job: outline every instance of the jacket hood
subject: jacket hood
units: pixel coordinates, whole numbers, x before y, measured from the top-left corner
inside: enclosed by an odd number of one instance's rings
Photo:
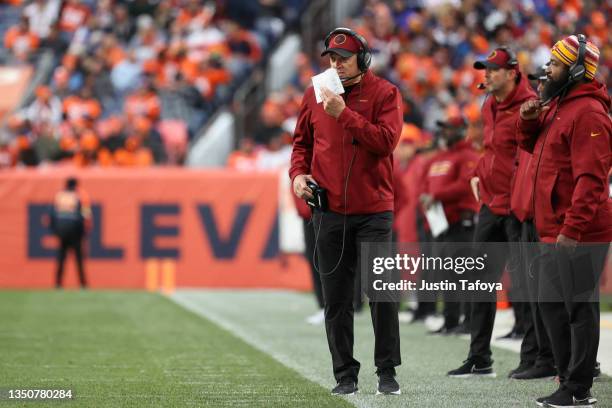
[[[611,107],[611,99],[607,91],[607,86],[598,81],[594,80],[589,82],[580,84],[570,91],[563,99],[561,103],[563,104],[570,101],[581,98],[588,97],[596,99],[603,107],[606,112],[609,112]]]
[[[536,94],[526,77],[519,72],[519,81],[515,88],[503,101],[499,103],[498,108],[502,110],[511,108],[518,105],[520,106],[523,102],[529,99],[536,97]]]

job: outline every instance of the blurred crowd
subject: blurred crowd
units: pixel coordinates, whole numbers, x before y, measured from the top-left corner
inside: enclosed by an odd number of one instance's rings
[[[0,138],[0,167],[21,165],[60,164],[115,166],[148,166],[156,164],[180,165],[184,161],[189,141],[218,107],[228,102],[233,92],[263,58],[291,21],[297,18],[304,0],[285,1],[267,0],[244,2],[237,0],[0,0],[0,13],[4,20],[0,28],[4,47],[0,53],[0,64],[39,64],[42,55],[51,53],[53,61],[48,80],[36,88],[33,100],[5,121]]]
[[[492,0],[487,1],[395,0],[367,0],[360,16],[345,21],[342,25],[353,29],[365,37],[373,53],[372,71],[392,82],[400,88],[404,97],[404,122],[416,126],[419,147],[430,145],[436,132],[436,122],[450,117],[463,116],[469,123],[467,138],[479,148],[481,135],[480,110],[486,93],[477,87],[484,79],[484,72],[473,69],[474,60],[481,59],[498,46],[509,46],[515,53],[524,74],[532,73],[548,62],[552,45],[559,39],[577,32],[583,33],[602,51],[596,78],[612,89],[612,32],[608,23],[612,10],[610,1],[568,1],[546,0],[510,1]],[[311,77],[329,67],[329,58],[299,54],[295,62],[297,73],[293,81],[282,91],[270,94],[260,110],[260,127],[246,137],[228,163],[229,167],[265,169],[269,167],[259,156],[274,151],[283,151],[285,147],[282,143],[289,144],[303,91],[311,84]]]

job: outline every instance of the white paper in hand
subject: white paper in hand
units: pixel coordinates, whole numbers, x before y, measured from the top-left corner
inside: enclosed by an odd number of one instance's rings
[[[426,218],[429,225],[433,237],[435,238],[447,230],[449,227],[449,225],[442,205],[440,201],[433,203],[425,213]]]
[[[316,101],[318,103],[322,103],[321,88],[325,87],[334,93],[338,95],[344,93],[344,89],[341,81],[335,69],[330,68],[325,71],[319,74],[312,77],[312,81],[315,93]]]

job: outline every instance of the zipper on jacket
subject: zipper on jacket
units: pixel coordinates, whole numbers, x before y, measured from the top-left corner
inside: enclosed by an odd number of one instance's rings
[[[561,103],[558,103],[553,113],[551,122],[547,125],[542,142],[536,166],[536,171],[534,177],[534,181],[532,189],[531,206],[533,213],[534,225],[536,224],[535,219],[536,221],[535,202],[535,193],[539,170],[543,152],[548,134],[553,126]]]

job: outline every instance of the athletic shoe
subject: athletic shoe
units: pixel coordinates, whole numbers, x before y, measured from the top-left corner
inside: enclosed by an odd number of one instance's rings
[[[358,391],[357,383],[354,378],[350,377],[344,377],[338,382],[337,386],[332,389],[331,394],[334,395],[355,395]]]
[[[555,367],[545,366],[534,366],[522,371],[518,371],[513,374],[511,378],[519,380],[544,379],[549,379],[553,378],[557,374]]]
[[[571,391],[564,387],[560,387],[557,391],[549,396],[536,399],[536,404],[541,407],[558,408],[572,407],[585,408],[592,408],[597,402],[597,400],[591,396],[590,392],[588,392],[583,396],[578,398],[572,395]]]
[[[458,326],[454,326],[450,328],[449,328],[445,325],[443,325],[443,326],[436,330],[429,331],[428,334],[433,335],[442,335],[446,336],[447,335],[454,334],[454,332]]]
[[[493,360],[489,363],[484,364],[476,362],[470,359],[467,359],[462,366],[454,370],[449,371],[446,376],[457,378],[482,377],[495,378],[496,376],[493,370],[492,366]]]
[[[398,383],[395,379],[395,370],[392,368],[383,369],[377,370],[378,380],[378,384],[377,391],[376,395],[400,395],[401,391],[400,387]]]
[[[312,325],[319,325],[323,323],[325,318],[324,310],[322,308],[321,310],[314,314],[310,316],[306,319],[306,322]]]
[[[471,334],[469,326],[469,322],[467,323],[466,324],[465,322],[460,324],[451,330],[453,335],[467,335]]]
[[[555,392],[549,395],[544,397],[540,397],[536,399],[536,405],[540,407],[544,407],[547,400],[551,399],[552,398],[556,398],[558,395],[567,393],[568,391],[562,386],[560,386]]]
[[[519,366],[512,370],[508,373],[508,378],[512,378],[514,374],[516,374],[525,371],[534,367],[534,363],[520,361]]]

